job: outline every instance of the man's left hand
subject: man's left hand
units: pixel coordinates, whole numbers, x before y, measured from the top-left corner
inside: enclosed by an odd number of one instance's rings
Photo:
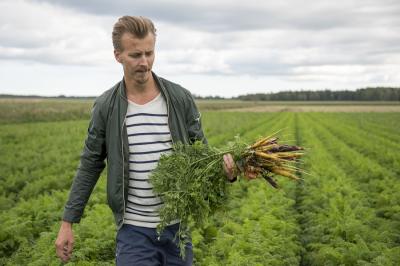
[[[233,159],[232,155],[229,153],[223,155],[223,161],[224,159],[223,165],[225,172],[229,181],[233,182],[237,177],[238,173],[237,168]]]
[[[239,174],[238,168],[237,168],[232,156],[230,153],[226,153],[228,154],[223,155],[223,161],[224,159],[223,166],[228,179],[230,182],[234,182]],[[248,179],[253,179],[257,177],[257,173],[255,172],[245,171],[244,176]]]

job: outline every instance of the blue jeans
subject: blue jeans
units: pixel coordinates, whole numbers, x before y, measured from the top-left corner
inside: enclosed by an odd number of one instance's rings
[[[188,266],[192,265],[193,257],[193,252],[191,243],[187,244],[185,260],[180,257],[180,251],[177,245],[178,239],[174,240],[175,235],[179,228],[179,223],[165,228],[159,239],[155,228],[149,228],[141,227],[125,224],[121,227],[117,234],[116,241],[116,266],[152,266],[171,265]]]

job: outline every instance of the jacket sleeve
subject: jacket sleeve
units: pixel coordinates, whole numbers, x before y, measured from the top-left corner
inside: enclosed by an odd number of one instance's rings
[[[201,120],[201,113],[199,112],[197,107],[191,94],[189,93],[188,103],[186,114],[187,114],[186,121],[188,132],[190,143],[192,143],[196,141],[201,141],[205,144],[209,143],[208,142],[206,138],[202,129]]]
[[[106,124],[101,114],[100,105],[96,99],[92,109],[91,119],[89,124],[87,136],[81,156],[79,166],[73,181],[68,200],[64,209],[63,220],[72,223],[79,223],[86,205],[96,183],[101,173],[105,166],[106,150],[105,140]]]

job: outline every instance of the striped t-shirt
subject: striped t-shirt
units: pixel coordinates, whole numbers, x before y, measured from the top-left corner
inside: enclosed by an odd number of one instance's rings
[[[125,122],[127,131],[129,146],[129,177],[128,200],[125,211],[124,219],[125,223],[143,227],[156,228],[160,221],[158,210],[163,203],[160,197],[156,196],[153,192],[151,183],[149,181],[149,175],[151,170],[155,169],[161,154],[171,152],[172,148],[172,141],[168,123],[167,107],[164,99],[160,94],[151,101],[143,105],[139,105],[128,100],[128,107]]]

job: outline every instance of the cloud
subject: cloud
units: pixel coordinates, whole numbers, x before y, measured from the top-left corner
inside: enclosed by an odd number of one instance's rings
[[[48,2],[92,14],[117,16],[126,15],[142,15],[154,18],[161,22],[167,22],[173,24],[177,24],[194,29],[201,29],[207,31],[216,31],[221,32],[243,30],[276,28],[297,29],[324,29],[355,26],[367,28],[372,25],[383,24],[391,20],[398,20],[396,15],[400,10],[400,3],[395,0],[384,0],[380,1],[370,0],[354,0],[334,2],[327,0],[316,1],[300,0],[296,1],[288,0],[269,2],[262,2],[255,0],[240,1],[224,0],[217,1],[211,0],[204,0],[200,2],[176,1],[152,1],[140,0],[136,1],[122,0],[111,1],[101,0],[89,0],[85,1],[75,0],[35,0],[40,3]]]
[[[352,0],[335,2],[324,0],[313,2],[302,0],[263,2],[253,0],[241,1],[216,1],[206,0],[194,3],[186,1],[135,1],[121,0],[117,1],[39,0],[5,0],[0,3],[0,61],[5,62],[33,63],[61,67],[108,67],[116,64],[112,54],[111,33],[113,25],[121,15],[143,15],[152,18],[158,30],[155,68],[157,72],[187,81],[187,77],[215,77],[209,80],[223,80],[245,77],[281,80],[281,84],[324,84],[366,84],[381,82],[387,84],[400,84],[400,51],[398,47],[400,36],[398,32],[400,25],[400,2],[393,0]]]
[[[35,4],[28,2],[18,0],[14,1],[4,1],[0,3],[0,10],[2,10],[0,18],[0,59],[15,60],[27,60],[51,64],[66,64],[95,65],[111,62],[112,58],[112,46],[110,38],[110,33],[104,30],[101,26],[107,18],[93,16],[86,14],[81,14],[46,3]]]

